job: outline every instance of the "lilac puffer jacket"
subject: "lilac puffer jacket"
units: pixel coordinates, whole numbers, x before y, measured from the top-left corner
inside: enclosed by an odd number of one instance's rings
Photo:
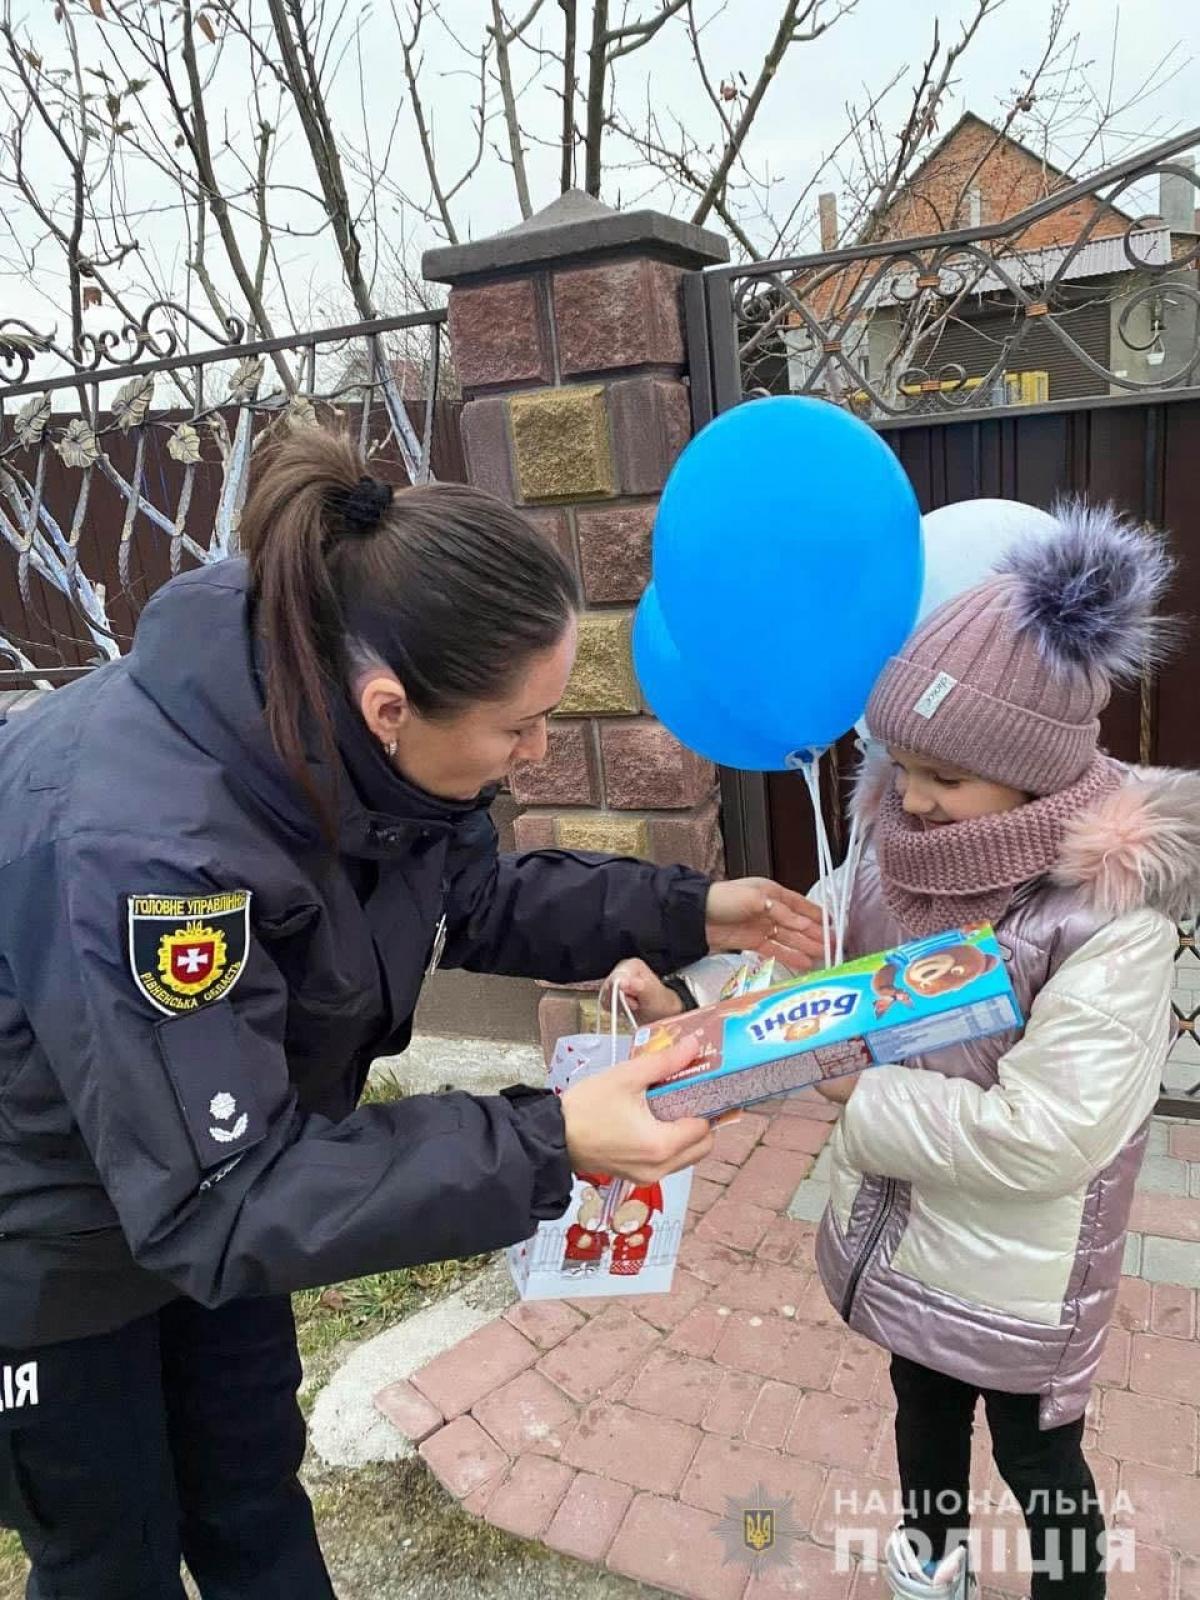
[[[831,1198],[819,1231],[816,1259],[826,1291],[849,1325],[885,1348],[977,1386],[1041,1396],[1040,1426],[1057,1427],[1083,1414],[1112,1316],[1134,1188],[1172,1034],[1170,999],[1177,937],[1173,922],[1200,907],[1200,776],[1135,768],[1122,788],[1071,827],[1054,873],[1020,890],[996,931],[1026,1022],[1025,1029],[864,1072],[831,1137]],[[852,898],[846,958],[888,949],[906,937],[884,905],[874,853],[867,847]],[[701,1004],[715,997],[716,957],[685,974]],[[869,780],[859,792],[868,825],[874,812]]]

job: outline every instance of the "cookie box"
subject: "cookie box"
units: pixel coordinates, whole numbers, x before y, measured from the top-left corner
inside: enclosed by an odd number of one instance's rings
[[[878,1064],[896,1062],[1023,1026],[1023,1019],[991,926],[981,925],[942,934],[795,979],[765,992],[746,994],[640,1028],[634,1036],[632,1055],[664,1050],[681,1037],[700,1034],[702,1051],[694,1063],[648,1090],[650,1107],[662,1121],[692,1116],[710,1117]]]

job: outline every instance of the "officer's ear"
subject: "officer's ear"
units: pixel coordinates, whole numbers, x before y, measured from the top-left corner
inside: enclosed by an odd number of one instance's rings
[[[381,667],[364,672],[356,682],[356,695],[361,715],[369,731],[386,748],[397,740],[413,714],[405,689],[398,679],[385,668]]]

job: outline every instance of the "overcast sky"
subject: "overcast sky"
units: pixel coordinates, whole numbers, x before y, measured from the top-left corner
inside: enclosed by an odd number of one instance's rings
[[[929,47],[935,19],[947,40],[974,8],[973,0],[858,0],[857,9],[815,44],[794,48],[767,97],[750,144],[754,169],[779,178],[777,210],[782,212],[846,129],[846,100],[862,101],[904,64],[915,71]],[[1170,56],[1169,79],[1149,103],[1124,119],[1103,152],[1094,151],[1087,166],[1126,154],[1131,140],[1150,141],[1200,123],[1200,5],[1187,0],[1073,0],[1067,31],[1080,34],[1078,89],[1085,61],[1097,86],[1106,85],[1116,36],[1114,95],[1124,100]],[[364,124],[378,153],[400,105],[402,113],[388,171],[415,196],[427,195],[413,124],[402,102],[404,86],[390,6],[383,0],[375,11],[363,11],[361,89],[353,51],[346,58],[331,101],[335,122],[350,143],[362,143]],[[1041,52],[1052,0],[1008,0],[966,57],[945,128],[962,108],[995,118],[1021,84],[1021,73]],[[668,24],[650,48],[620,64],[619,104],[636,121],[649,93],[659,113],[673,112],[694,128],[705,111],[683,31]],[[473,139],[470,108],[476,92],[450,39],[431,28],[422,79],[443,172],[453,177],[468,159]],[[721,11],[714,0],[701,13],[716,13],[705,35],[714,74],[754,76],[779,13],[780,0],[729,0]],[[129,187],[135,233],[172,292],[181,293],[188,251],[180,215],[162,211],[171,191],[151,173],[141,169]],[[519,221],[510,174],[491,153],[455,203],[462,235],[480,237]],[[298,303],[344,310],[329,249],[317,241],[280,238],[280,266]],[[61,286],[49,257],[31,285],[11,263],[0,269],[0,315],[20,314],[44,327],[61,305]],[[205,98],[215,127],[227,122],[235,146],[251,144],[244,75],[232,53],[222,59]],[[652,187],[649,173],[609,171],[603,197],[611,204],[651,203],[686,213],[688,201]],[[560,111],[547,83],[531,82],[523,93],[522,116],[533,134],[553,139]],[[414,261],[424,245],[438,242],[436,232],[413,211],[391,204],[383,215],[394,242],[404,241]],[[444,16],[464,39],[477,39],[491,14],[490,0],[442,0]],[[60,43],[49,0],[12,0],[47,56]],[[294,117],[272,174],[279,183],[306,181],[307,155]],[[534,206],[546,204],[557,193],[557,152],[534,148],[529,155]],[[907,92],[901,85],[882,110],[883,129],[891,135],[903,123]],[[50,152],[46,146],[31,147],[31,161],[45,159],[47,187],[55,182]],[[546,0],[547,28],[557,40],[559,7]],[[286,217],[300,224],[306,215],[304,202],[293,200]],[[81,6],[81,38],[94,24]],[[643,0],[632,12],[649,12],[656,0]],[[102,59],[89,36],[87,60]],[[510,0],[509,11],[524,11],[524,0]],[[532,71],[533,57],[524,56],[521,74]],[[1070,162],[1070,137],[1058,155]]]

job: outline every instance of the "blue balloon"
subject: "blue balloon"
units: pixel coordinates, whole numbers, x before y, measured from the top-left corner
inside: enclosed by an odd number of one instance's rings
[[[675,643],[694,703],[708,701],[711,720],[733,711],[739,727],[772,753],[762,771],[791,765],[796,752],[823,749],[855,725],[879,672],[913,629],[923,582],[920,512],[909,479],[882,438],[851,414],[824,401],[788,396],[749,401],[720,416],[689,444],[671,471],[658,511],[653,538],[653,578],[667,635]]]
[[[767,741],[742,728],[703,692],[698,692],[691,669],[683,661],[662,618],[653,582],[645,591],[634,617],[632,640],[634,664],[643,693],[657,717],[683,744],[717,764],[754,771],[770,770],[775,752]]]

